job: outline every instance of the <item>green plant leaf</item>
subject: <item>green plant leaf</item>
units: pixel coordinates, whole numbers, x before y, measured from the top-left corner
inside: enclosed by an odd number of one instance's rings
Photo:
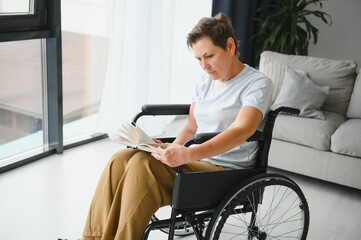
[[[308,46],[311,40],[316,44],[318,39],[318,29],[309,22],[308,17],[312,15],[320,19],[325,23],[331,25],[332,21],[331,16],[322,10],[311,10],[307,9],[310,4],[313,4],[322,9],[322,0],[280,0],[274,4],[266,6],[270,12],[264,21],[261,22],[257,19],[259,30],[252,38],[258,43],[260,43],[260,51],[269,50],[289,54],[308,55]]]

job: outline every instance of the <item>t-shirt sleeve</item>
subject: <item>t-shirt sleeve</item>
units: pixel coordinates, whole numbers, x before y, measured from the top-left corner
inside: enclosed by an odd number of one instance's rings
[[[265,114],[266,115],[270,108],[273,89],[273,85],[271,80],[267,77],[265,76],[261,76],[263,77],[258,78],[251,83],[246,90],[241,96],[242,106],[249,106],[254,107],[258,109],[262,112],[264,118]]]
[[[193,94],[192,101],[198,102],[197,101],[201,92],[205,89],[207,82],[208,80],[209,82],[209,76],[207,79],[207,75],[203,75],[201,78],[201,79],[198,80],[196,84],[195,91],[194,96]]]

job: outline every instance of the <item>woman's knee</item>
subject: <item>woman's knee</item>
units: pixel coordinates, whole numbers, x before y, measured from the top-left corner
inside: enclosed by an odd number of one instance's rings
[[[142,186],[148,189],[149,187],[155,191],[148,191],[149,196],[159,199],[159,205],[166,205],[170,203],[171,199],[171,193],[173,188],[174,174],[174,170],[170,167],[166,165],[152,157],[150,153],[144,152],[137,152],[133,157],[128,163],[126,167],[126,172],[127,178],[132,184],[133,188],[135,187],[134,183],[138,183],[137,184],[138,189],[142,189]]]
[[[141,151],[138,151],[130,158],[127,164],[127,167],[128,171],[133,171],[131,170],[140,171],[143,169],[148,168],[151,163],[151,161],[154,161],[154,159],[149,153]]]
[[[134,149],[128,148],[124,149],[123,149],[113,154],[109,161],[108,161],[107,165],[105,169],[109,169],[111,172],[114,171],[118,173],[119,174],[124,171],[125,168],[128,162],[128,161],[139,151]]]
[[[171,175],[172,169],[161,162],[152,157],[150,153],[139,151],[131,158],[127,165],[127,171],[132,172],[134,172],[140,174],[150,175],[154,176],[156,178],[162,177],[163,176],[167,173]]]
[[[125,163],[135,155],[138,151],[138,150],[130,148],[126,148],[118,151],[112,155],[109,161],[110,164],[119,163],[123,164]]]
[[[120,150],[113,154],[111,158],[111,161],[121,161],[128,160],[134,156],[139,150],[134,149],[130,148],[126,148],[121,150]]]

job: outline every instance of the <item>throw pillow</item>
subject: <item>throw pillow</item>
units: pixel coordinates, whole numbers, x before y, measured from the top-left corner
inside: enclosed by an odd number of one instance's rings
[[[329,111],[345,115],[349,104],[352,91],[356,77],[356,72],[357,64],[355,61],[339,60],[330,59],[313,57],[309,56],[289,55],[268,51],[266,51],[261,54],[261,58],[269,59],[273,62],[285,65],[294,69],[300,69],[307,72],[308,77],[317,84],[323,86],[328,86],[330,87],[328,95],[322,107],[323,110]],[[260,63],[260,69],[261,67],[261,61]]]
[[[273,84],[272,103],[274,103],[279,94],[281,87],[282,87],[286,69],[287,66],[279,63],[275,61],[272,61],[272,59],[265,57],[262,53],[260,60],[259,71],[263,73],[272,80]],[[304,71],[296,69],[293,69],[296,71],[306,76],[308,74]]]
[[[300,114],[299,116],[312,118],[325,119],[323,114],[320,108],[323,104],[326,98],[329,91],[329,86],[320,86],[315,83],[309,78],[302,74],[297,72],[288,66],[286,69],[285,75],[281,89],[279,94],[277,98],[272,106],[272,110],[282,106],[286,106],[300,109]]]

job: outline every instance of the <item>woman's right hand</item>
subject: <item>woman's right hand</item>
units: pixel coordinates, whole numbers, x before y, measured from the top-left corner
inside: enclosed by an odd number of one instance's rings
[[[171,167],[177,167],[179,166],[190,162],[193,161],[191,152],[191,148],[186,147],[182,145],[176,144],[171,144],[170,146],[165,149],[161,147],[158,148],[157,151],[151,154],[153,157],[165,164]]]

